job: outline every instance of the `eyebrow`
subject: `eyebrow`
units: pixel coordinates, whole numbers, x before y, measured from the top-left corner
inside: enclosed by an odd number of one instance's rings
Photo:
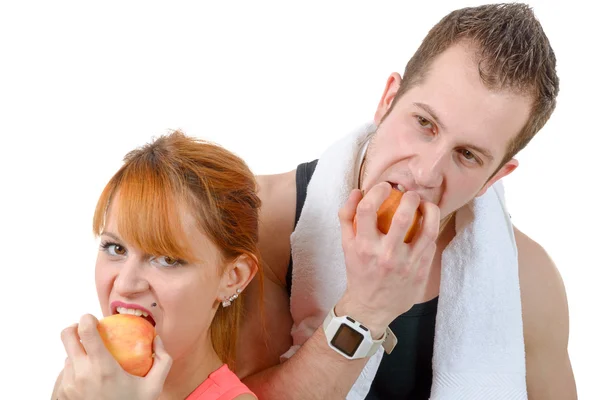
[[[412,104],[428,113],[443,130],[447,130],[446,127],[437,115],[435,111],[429,105],[422,103],[416,102]],[[464,147],[469,147],[476,151],[480,153],[491,161],[495,160],[494,158],[489,150],[480,147],[472,144],[469,144]]]
[[[103,235],[105,235],[110,237],[117,241],[122,241],[118,236],[110,232],[104,231],[100,234]]]
[[[443,123],[437,115],[435,111],[428,105],[423,103],[416,102],[412,104],[419,108],[420,108],[431,115],[431,116],[435,121],[443,130],[447,130],[446,126]]]

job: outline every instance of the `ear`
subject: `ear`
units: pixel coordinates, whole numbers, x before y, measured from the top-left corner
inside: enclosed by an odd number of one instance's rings
[[[402,80],[400,76],[397,72],[394,72],[388,77],[384,91],[379,103],[374,117],[374,121],[376,125],[379,125],[388,111],[397,92],[398,92]]]
[[[497,181],[513,172],[518,166],[519,164],[517,160],[513,158],[500,168],[486,183],[476,196],[476,197],[481,197],[487,190],[490,187]]]
[[[222,276],[218,293],[218,302],[228,298],[237,293],[237,290],[243,291],[257,273],[258,269],[258,263],[255,257],[244,254],[241,255],[231,263],[227,265],[225,270]]]

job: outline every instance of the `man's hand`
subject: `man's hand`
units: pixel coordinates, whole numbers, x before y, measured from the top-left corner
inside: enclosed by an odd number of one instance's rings
[[[347,271],[347,290],[336,306],[336,315],[350,315],[369,328],[374,338],[380,338],[389,324],[400,315],[409,310],[423,293],[436,248],[436,240],[439,232],[440,212],[436,205],[426,202],[421,203],[419,195],[413,191],[405,193],[395,213],[389,232],[385,235],[378,230],[376,213],[379,207],[389,195],[392,188],[388,183],[381,183],[373,187],[363,198],[359,190],[354,190],[339,214],[342,232],[342,246],[344,251]],[[419,206],[423,214],[423,222],[412,241],[406,244],[403,240],[409,230],[415,212]],[[353,220],[356,213],[356,234],[353,228]]]
[[[154,400],[158,398],[161,392],[172,363],[171,357],[167,354],[159,337],[155,338],[153,347],[155,355],[152,368],[144,378],[131,375],[124,371],[106,348],[97,330],[98,319],[89,314],[82,317],[79,324],[75,324],[63,330],[61,337],[68,356],[55,397],[61,400],[109,400],[119,399],[142,400]]]

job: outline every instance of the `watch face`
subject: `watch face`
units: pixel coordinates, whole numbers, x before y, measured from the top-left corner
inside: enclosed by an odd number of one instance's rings
[[[342,323],[334,336],[331,341],[331,344],[339,350],[348,356],[352,357],[364,339],[364,336],[346,324]]]

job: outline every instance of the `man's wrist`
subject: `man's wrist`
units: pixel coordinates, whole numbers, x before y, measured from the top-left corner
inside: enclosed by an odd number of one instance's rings
[[[334,311],[337,316],[342,316],[347,315],[369,329],[373,340],[378,340],[382,339],[389,324],[387,321],[378,310],[369,309],[362,304],[355,302],[347,296],[343,296],[335,306]]]

